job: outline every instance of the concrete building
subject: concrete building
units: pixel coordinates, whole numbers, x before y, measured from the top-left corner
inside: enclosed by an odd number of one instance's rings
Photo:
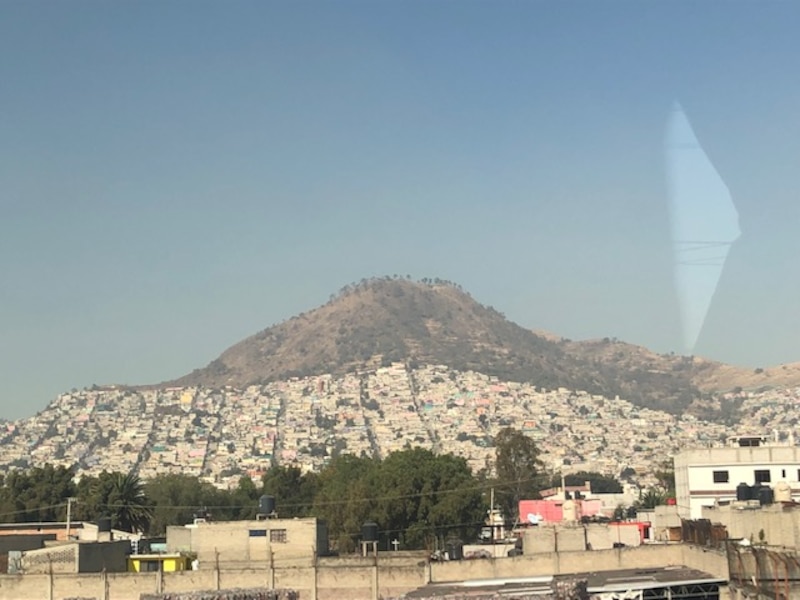
[[[679,515],[683,518],[699,519],[702,515],[702,507],[724,502],[736,500],[736,487],[741,483],[771,486],[782,480],[790,485],[792,498],[800,499],[800,446],[768,444],[764,438],[752,437],[730,439],[728,447],[715,447],[687,450],[676,455],[674,461],[677,505]]]
[[[104,542],[74,542],[60,543],[40,549],[23,552],[21,558],[21,569],[24,574],[43,573],[85,573],[112,572],[125,572],[127,568],[127,558],[130,553],[130,543],[126,540]]]
[[[71,522],[69,529],[69,537],[67,531],[67,524],[64,522],[30,522],[28,523],[6,523],[0,524],[0,536],[25,536],[29,535],[38,536],[46,535],[51,537],[47,539],[62,541],[66,541],[69,539],[90,539],[91,533],[85,533],[94,527],[94,539],[96,540],[96,533],[97,527],[89,523],[85,524],[82,522]]]
[[[756,503],[746,503],[734,502],[726,505],[714,507],[707,507],[703,509],[703,518],[708,519],[712,522],[725,526],[729,539],[744,539],[753,544],[775,546],[795,549],[800,547],[800,506],[795,504],[784,504],[780,503],[761,506]]]
[[[189,570],[192,568],[193,556],[182,553],[153,553],[149,554],[133,554],[128,557],[128,570],[131,572],[141,573],[152,572],[173,572]]]
[[[622,523],[594,524],[548,525],[528,528],[523,532],[522,541],[523,555],[529,555],[559,552],[580,552],[590,550],[601,550],[622,547],[636,547],[642,545],[644,524],[636,522],[624,522]]]
[[[659,542],[680,541],[681,524],[681,519],[678,513],[677,506],[673,505],[661,505],[649,510],[639,510],[637,514],[637,519],[644,522],[649,522],[650,526],[648,532],[647,542]]]
[[[212,568],[216,565],[234,565],[247,566],[257,564],[274,566],[313,561],[316,556],[325,556],[328,552],[328,537],[325,523],[315,518],[292,519],[270,519],[250,521],[216,522],[197,522],[191,525],[167,527],[167,553],[183,552],[197,556],[200,569]]]

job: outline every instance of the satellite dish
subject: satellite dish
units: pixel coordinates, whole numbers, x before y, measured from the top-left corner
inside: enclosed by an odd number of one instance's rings
[[[531,524],[536,525],[541,521],[541,516],[532,513],[528,513],[527,515],[527,519]]]

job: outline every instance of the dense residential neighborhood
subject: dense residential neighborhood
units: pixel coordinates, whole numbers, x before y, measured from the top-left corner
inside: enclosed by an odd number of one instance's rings
[[[654,483],[652,471],[679,448],[719,444],[732,435],[755,432],[789,440],[800,418],[800,389],[730,393],[726,401],[740,403],[741,423],[733,426],[637,407],[629,402],[566,389],[546,390],[529,384],[506,382],[475,372],[460,372],[441,366],[410,367],[399,362],[367,373],[299,378],[240,389],[167,388],[159,389],[96,388],[62,394],[37,416],[4,424],[2,464],[7,469],[45,463],[77,467],[80,472],[96,474],[104,470],[136,471],[143,479],[174,472],[196,475],[222,488],[236,484],[243,473],[257,479],[273,464],[300,466],[303,470],[320,470],[332,456],[343,453],[384,457],[395,450],[418,446],[465,457],[474,472],[491,467],[493,436],[506,425],[518,428],[538,442],[546,468],[563,472],[590,470],[617,476],[625,469],[642,487]]]

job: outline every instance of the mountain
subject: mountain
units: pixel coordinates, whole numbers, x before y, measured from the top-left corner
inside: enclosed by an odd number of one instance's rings
[[[204,369],[198,370],[170,384],[211,386],[238,385],[323,373],[341,374],[396,361],[409,361],[424,364],[443,364],[454,368],[479,370],[499,375],[518,374],[522,367],[536,370],[546,381],[542,385],[555,385],[568,382],[570,375],[562,366],[565,357],[556,345],[510,322],[493,308],[480,305],[458,286],[439,280],[416,282],[402,279],[382,278],[365,280],[344,288],[325,305],[262,331],[231,347]]]
[[[510,321],[494,308],[482,305],[455,284],[437,279],[416,282],[400,278],[369,279],[345,287],[326,304],[262,331],[234,345],[206,367],[165,385],[212,387],[243,386],[293,377],[326,373],[339,374],[372,368],[398,361],[414,364],[441,364],[460,371],[475,370],[509,381],[528,382],[547,389],[562,387],[613,397],[617,395],[643,406],[679,413],[711,402],[708,392],[733,389],[743,377],[742,370],[697,358],[655,354],[643,348],[609,339],[575,342],[528,330]]]
[[[750,368],[726,364],[700,357],[669,354],[657,354],[646,348],[612,339],[576,341],[566,340],[549,334],[549,339],[557,341],[565,352],[580,359],[593,362],[614,363],[620,368],[632,373],[643,369],[650,372],[687,371],[693,386],[702,392],[709,393],[739,389],[754,391],[764,388],[800,386],[800,363],[785,364],[766,368]]]

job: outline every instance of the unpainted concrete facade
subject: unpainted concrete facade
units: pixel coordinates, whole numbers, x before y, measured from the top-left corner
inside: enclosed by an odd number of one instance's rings
[[[733,504],[728,506],[708,507],[703,508],[703,517],[726,527],[730,539],[746,539],[753,543],[790,548],[800,548],[800,506],[789,504],[775,504],[764,506],[743,507]]]
[[[250,521],[220,522],[203,522],[185,526],[167,528],[167,551],[192,553],[196,555],[201,570],[218,566],[237,566],[243,568],[254,566],[284,566],[304,560],[306,565],[311,565],[316,556],[325,556],[328,551],[327,531],[323,523],[314,518],[297,519],[273,519]]]
[[[21,565],[24,574],[38,573],[89,573],[105,571],[112,572],[123,572],[127,570],[127,558],[130,553],[130,542],[125,540],[110,542],[78,542],[59,544],[23,553]]]
[[[59,600],[70,597],[86,597],[101,600],[139,600],[140,594],[209,589],[260,587],[296,589],[302,600],[371,600],[379,596],[396,597],[429,584],[469,580],[550,575],[637,568],[641,569],[685,565],[727,580],[727,558],[724,553],[680,544],[593,551],[548,553],[508,558],[433,563],[413,558],[384,556],[364,558],[357,557],[320,559],[316,564],[254,568],[226,568],[166,573],[41,574],[12,576],[0,576],[0,600]]]
[[[641,545],[641,536],[638,528],[633,524],[629,525],[605,524],[575,524],[573,525],[539,526],[526,529],[523,534],[523,554],[528,555],[557,552],[579,552],[587,550],[601,550],[614,548],[615,544],[633,547]]]

